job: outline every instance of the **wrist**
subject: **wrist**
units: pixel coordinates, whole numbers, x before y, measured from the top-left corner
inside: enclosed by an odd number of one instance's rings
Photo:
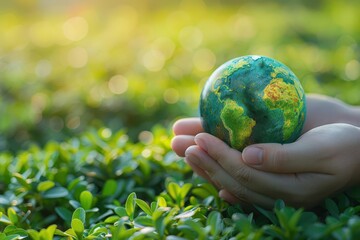
[[[348,109],[349,107],[349,116],[350,124],[351,124],[357,127],[360,127],[360,107],[349,106]]]
[[[360,173],[359,175],[360,169],[360,131],[360,127],[356,127],[355,126],[354,131],[357,131],[358,134],[356,135],[358,136],[357,141],[356,139],[357,144],[355,144],[355,148],[353,153],[354,159],[353,159],[354,161],[352,165],[354,167],[352,173],[352,178],[350,186],[360,186]]]

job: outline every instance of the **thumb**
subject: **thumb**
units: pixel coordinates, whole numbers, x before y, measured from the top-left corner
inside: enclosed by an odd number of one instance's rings
[[[246,164],[252,167],[263,171],[279,173],[322,172],[325,170],[323,166],[327,158],[329,151],[323,143],[324,142],[311,138],[304,137],[299,139],[297,142],[286,144],[282,144],[270,143],[250,145],[244,149],[242,154],[243,160]]]

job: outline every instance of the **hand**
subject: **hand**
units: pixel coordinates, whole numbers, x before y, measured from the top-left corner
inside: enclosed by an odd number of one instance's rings
[[[307,99],[307,116],[303,132],[304,134],[296,143],[286,145],[272,144],[252,145],[256,146],[262,146],[264,150],[263,164],[252,165],[252,168],[248,167],[254,159],[254,152],[249,148],[245,149],[243,155],[235,150],[229,148],[226,144],[212,136],[203,133],[199,118],[183,119],[174,124],[174,130],[175,136],[172,143],[173,150],[180,156],[186,156],[186,160],[196,173],[211,182],[220,189],[220,196],[230,202],[251,202],[270,207],[275,198],[281,198],[291,205],[308,207],[314,205],[325,197],[352,184],[358,184],[360,180],[347,172],[348,182],[343,174],[348,171],[359,168],[359,159],[353,160],[359,154],[354,152],[359,146],[360,142],[356,135],[359,130],[354,126],[360,126],[360,112],[358,107],[348,106],[336,99],[317,95],[309,95]],[[284,178],[282,182],[289,181],[283,176],[291,177],[297,181],[290,181],[288,187],[282,189],[282,184],[271,186],[265,184],[272,193],[260,197],[259,193],[265,194],[260,189],[256,199],[254,191],[249,196],[243,193],[250,192],[245,183],[240,180],[233,182],[233,188],[225,188],[221,179],[226,176],[234,178],[234,171],[237,171],[238,178],[249,179],[244,182],[252,183],[247,176],[255,177],[265,173]],[[227,171],[220,163],[225,162],[219,160],[228,158],[228,154],[236,156],[238,168],[234,167],[232,171]],[[214,147],[210,147],[210,151],[205,151],[201,146],[201,142],[215,142]],[[302,152],[301,147],[313,147],[312,150],[324,150],[314,154],[310,151]],[[334,132],[338,131],[340,136],[349,131],[349,136],[344,137],[345,141],[339,141],[338,135]],[[324,126],[317,129],[318,126],[338,122],[348,123],[354,125],[339,124]],[[311,196],[314,189],[318,189],[315,196]],[[313,145],[311,141],[319,141]],[[327,185],[333,181],[335,185]],[[212,173],[208,168],[215,169]],[[326,137],[332,137],[330,142]],[[196,161],[205,159],[206,162]],[[300,185],[301,182],[303,189],[299,189]],[[309,186],[305,185],[312,180]],[[316,128],[308,133],[312,128]],[[320,143],[324,143],[321,148]],[[299,191],[294,194],[294,190]]]
[[[201,124],[199,119],[186,119],[178,122],[173,126],[175,134],[186,134],[188,137],[180,136],[175,137],[172,144],[175,152],[180,155],[185,155],[186,160],[196,173],[208,180],[220,189],[220,196],[231,203],[254,203],[266,207],[272,207],[275,200],[281,198],[288,204],[293,206],[310,207],[315,205],[325,198],[354,184],[360,183],[360,178],[357,174],[360,168],[360,129],[354,126],[346,124],[331,124],[315,128],[304,134],[297,142],[283,145],[279,144],[258,144],[247,147],[242,154],[238,151],[231,148],[226,144],[214,136],[202,132]],[[257,149],[262,149],[262,154],[257,153]],[[260,155],[262,163],[257,162]]]
[[[348,123],[360,127],[360,109],[346,105],[342,102],[336,99],[320,95],[311,94],[306,96],[307,110],[306,119],[302,133],[306,132],[313,128],[327,124],[336,123]],[[195,145],[194,136],[199,133],[204,131],[199,118],[189,118],[187,119],[183,119],[176,123],[175,123],[173,128],[176,136],[173,141],[174,151],[180,156],[184,156],[186,148],[192,145]]]
[[[306,132],[313,128],[327,124],[336,123],[347,123],[356,126],[360,127],[360,108],[348,105],[337,99],[321,95],[311,94],[306,96],[307,108],[307,113],[306,120],[304,125],[303,132]]]

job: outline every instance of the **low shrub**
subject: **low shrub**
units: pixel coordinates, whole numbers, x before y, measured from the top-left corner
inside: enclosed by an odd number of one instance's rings
[[[171,133],[166,128],[156,127],[150,132],[146,132],[140,142],[135,143],[130,140],[126,133],[121,131],[112,133],[110,129],[104,128],[87,132],[80,136],[61,143],[51,141],[43,148],[34,146],[15,155],[8,153],[0,153],[0,239],[130,239],[167,239],[171,240],[190,239],[359,239],[360,235],[360,193],[356,188],[326,200],[322,205],[311,211],[286,206],[283,201],[277,200],[273,210],[266,210],[256,206],[251,209],[244,209],[239,205],[229,205],[217,196],[217,189],[193,174],[189,167],[170,150]]]

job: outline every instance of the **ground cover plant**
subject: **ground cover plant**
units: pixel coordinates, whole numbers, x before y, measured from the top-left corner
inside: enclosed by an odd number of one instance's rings
[[[0,239],[267,239],[357,239],[360,235],[360,192],[355,189],[326,200],[322,205],[312,211],[287,207],[280,199],[271,211],[256,206],[250,211],[236,205],[230,206],[218,197],[216,189],[211,185],[194,176],[188,166],[172,152],[169,146],[171,134],[165,128],[157,127],[152,130],[151,139],[145,142],[132,143],[124,132],[112,132],[105,128],[88,132],[79,137],[61,143],[50,142],[42,149],[35,146],[14,156],[4,153],[0,155],[1,190],[0,203]]]
[[[310,1],[220,1],[184,0],[168,1],[118,0],[100,1],[0,1],[0,27],[4,32],[0,38],[0,239],[170,239],[360,239],[360,189],[354,188],[325,200],[315,209],[292,208],[279,199],[273,209],[264,209],[258,206],[246,210],[240,205],[230,205],[219,198],[215,188],[194,174],[189,167],[170,149],[171,125],[177,117],[198,115],[199,95],[205,81],[214,69],[225,61],[241,55],[256,54],[266,55],[286,63],[300,79],[306,92],[316,92],[336,97],[350,104],[360,105],[360,44],[359,1],[346,0]]]

